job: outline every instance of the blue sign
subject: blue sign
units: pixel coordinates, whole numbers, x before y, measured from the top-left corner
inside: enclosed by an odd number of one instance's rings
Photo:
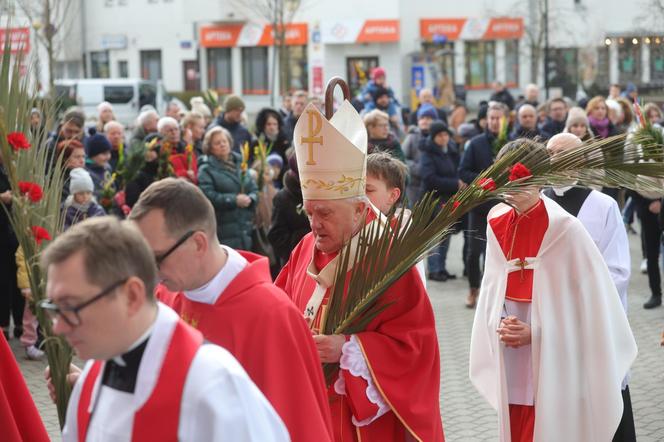
[[[425,77],[425,73],[424,66],[420,65],[416,65],[411,67],[411,88],[415,90],[418,93],[424,86]]]
[[[445,44],[448,40],[447,36],[443,34],[435,34],[432,39],[432,42],[435,44],[441,45]]]
[[[192,47],[192,42],[190,41],[180,41],[180,45],[181,49],[191,49]]]

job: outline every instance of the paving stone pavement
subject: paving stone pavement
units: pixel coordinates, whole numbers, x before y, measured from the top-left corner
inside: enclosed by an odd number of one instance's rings
[[[443,283],[429,282],[429,292],[436,316],[442,365],[441,409],[446,438],[449,442],[462,441],[494,441],[498,439],[496,414],[485,402],[471,385],[468,376],[468,350],[473,317],[473,312],[463,306],[467,290],[467,279],[458,279]],[[639,347],[639,354],[633,367],[630,385],[636,424],[638,442],[655,442],[664,440],[664,420],[661,416],[664,409],[664,349],[659,346],[661,332],[664,327],[664,307],[647,311],[640,306],[649,296],[647,277],[638,272],[641,254],[638,237],[631,234],[630,239],[633,265],[629,296],[629,319]],[[10,342],[47,429],[54,440],[59,440],[58,421],[55,408],[50,402],[43,380],[44,362],[29,361],[25,359],[23,350],[15,338]],[[460,250],[462,238],[457,234],[452,240],[448,261],[448,270],[461,276]]]

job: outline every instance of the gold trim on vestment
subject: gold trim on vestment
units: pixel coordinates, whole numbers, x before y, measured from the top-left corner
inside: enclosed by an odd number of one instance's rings
[[[408,431],[418,442],[424,442],[410,427],[401,416],[393,405],[388,398],[381,387],[379,382],[373,370],[370,362],[362,345],[360,337],[357,335],[355,335],[358,343],[368,367],[374,382],[376,386],[381,394],[383,398],[388,404],[393,412]]]

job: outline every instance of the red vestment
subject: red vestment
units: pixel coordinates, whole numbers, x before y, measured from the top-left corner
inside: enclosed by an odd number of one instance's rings
[[[434,317],[431,305],[417,270],[412,268],[386,291],[379,302],[394,302],[368,325],[365,331],[355,335],[359,343],[375,385],[391,410],[366,426],[355,427],[351,419],[352,413],[358,421],[376,414],[376,406],[366,398],[366,381],[342,370],[346,385],[346,395],[337,394],[332,385],[328,390],[335,440],[404,441],[407,435],[421,441],[444,441],[443,431],[439,405],[440,361]],[[304,312],[317,283],[307,274],[307,269],[314,255],[314,236],[310,233],[304,237],[292,253],[289,261],[279,275],[275,283],[289,295],[300,312]],[[316,256],[316,265],[324,264],[330,257]],[[329,288],[323,301],[324,306],[329,295]]]
[[[179,321],[175,328],[168,350],[160,371],[158,380],[149,398],[134,415],[132,434],[132,440],[137,441],[157,440],[162,441],[177,441],[182,397],[187,376],[193,360],[203,341],[202,334],[186,325],[183,321]],[[77,413],[78,441],[85,441],[87,437],[87,432],[91,417],[90,406],[93,390],[99,376],[103,370],[104,361],[95,361],[89,373],[85,378],[78,404]]]
[[[303,316],[293,305],[284,293],[272,284],[267,258],[244,251],[237,251],[248,261],[248,265],[235,277],[213,305],[191,301],[182,293],[174,295],[161,285],[157,289],[157,297],[163,302],[170,302],[170,306],[187,322],[202,332],[206,339],[227,349],[240,363],[254,382],[270,402],[285,424],[293,441],[326,441],[332,439],[330,416],[325,393],[325,385],[316,348]]]
[[[544,203],[540,200],[535,206],[523,214],[519,214],[513,209],[500,216],[492,218],[489,222],[492,229],[507,261],[518,259],[522,270],[517,270],[508,274],[505,295],[505,299],[518,302],[532,303],[532,297],[534,269],[523,269],[527,264],[528,258],[538,256],[545,234],[548,228],[548,217]],[[527,442],[533,440],[535,413],[535,406],[509,404],[512,442]]]
[[[50,440],[42,422],[41,418],[17,364],[11,349],[2,335],[0,337],[0,440],[11,442],[38,442]]]

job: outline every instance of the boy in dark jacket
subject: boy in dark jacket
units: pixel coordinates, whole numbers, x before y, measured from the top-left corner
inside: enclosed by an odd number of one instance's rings
[[[452,134],[451,130],[442,122],[436,122],[431,125],[429,137],[421,148],[420,167],[420,174],[422,181],[422,193],[435,192],[437,197],[441,198],[441,203],[446,203],[457,191],[466,186],[459,178],[458,170],[459,162],[459,154],[457,148],[451,140]],[[449,279],[456,279],[455,275],[449,273],[446,269],[445,263],[450,241],[449,235],[429,256],[427,260],[429,271],[429,279],[436,281],[445,281]]]
[[[107,138],[102,134],[95,133],[87,139],[86,148],[88,158],[86,161],[86,169],[92,179],[94,186],[94,197],[100,198],[104,187],[111,178],[113,172],[110,164],[112,147]]]

